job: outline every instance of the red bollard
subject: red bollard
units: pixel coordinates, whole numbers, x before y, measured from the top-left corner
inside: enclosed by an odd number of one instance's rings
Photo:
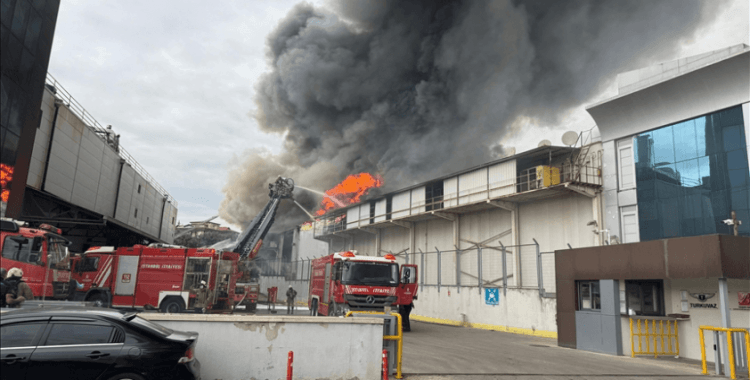
[[[388,352],[385,348],[383,351],[382,359],[383,363],[383,372],[382,370],[383,375],[382,379],[384,380],[388,380],[389,376],[388,371],[389,373],[388,364]]]
[[[288,356],[287,375],[286,379],[288,380],[292,380],[293,376],[293,360],[294,354],[293,356],[293,351],[289,351]]]

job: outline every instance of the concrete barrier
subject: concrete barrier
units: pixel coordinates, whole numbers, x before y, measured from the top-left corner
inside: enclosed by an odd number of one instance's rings
[[[200,334],[195,354],[201,364],[201,375],[203,380],[266,379],[286,379],[287,352],[294,351],[294,379],[370,379],[375,380],[380,378],[381,356],[383,341],[383,319],[364,317],[354,318],[290,316],[256,316],[220,315],[140,313],[142,317],[176,330],[195,331]]]

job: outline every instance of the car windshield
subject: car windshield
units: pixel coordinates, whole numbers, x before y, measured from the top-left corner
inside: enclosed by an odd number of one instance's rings
[[[157,334],[165,337],[171,335],[174,331],[170,329],[140,317],[136,316],[130,322],[144,329]]]
[[[344,267],[342,273],[341,283],[348,285],[369,285],[392,286],[398,284],[398,264],[381,263],[359,262],[344,262]]]

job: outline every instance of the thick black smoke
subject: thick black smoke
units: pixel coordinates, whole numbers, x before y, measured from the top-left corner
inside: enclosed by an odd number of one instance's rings
[[[264,131],[285,135],[284,152],[278,156],[251,153],[232,172],[220,214],[228,221],[243,224],[252,218],[268,200],[264,185],[279,175],[291,176],[301,185],[322,190],[329,189],[348,174],[365,171],[382,175],[389,191],[487,161],[504,154],[506,140],[521,132],[530,124],[556,126],[566,114],[587,104],[622,72],[675,57],[680,41],[690,37],[711,19],[719,4],[697,0],[527,1],[355,1],[340,0],[320,9],[306,3],[297,5],[268,37],[268,72],[256,84],[257,120]],[[290,203],[277,215],[277,224],[286,227],[305,219],[304,214]],[[296,190],[308,207],[314,208],[319,198]]]

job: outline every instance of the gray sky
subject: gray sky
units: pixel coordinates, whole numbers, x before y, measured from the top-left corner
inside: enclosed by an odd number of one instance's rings
[[[249,151],[277,154],[282,150],[283,135],[261,132],[255,120],[249,116],[255,109],[255,84],[263,73],[269,70],[266,59],[266,38],[298,1],[249,1],[224,3],[188,1],[145,1],[139,2],[63,1],[60,8],[49,70],[76,99],[103,125],[112,124],[121,137],[121,143],[179,202],[178,219],[184,223],[217,215],[231,166],[236,166]],[[740,43],[748,43],[750,11],[747,0],[732,0],[730,6],[719,10],[716,20],[682,41],[671,60]],[[561,125],[546,125],[527,120],[538,131],[514,135],[505,144],[521,151],[536,146],[542,134],[557,145],[564,131],[587,129],[595,124],[584,110],[585,105],[616,94],[616,85],[614,76],[602,92],[591,94],[589,100],[560,117]]]

